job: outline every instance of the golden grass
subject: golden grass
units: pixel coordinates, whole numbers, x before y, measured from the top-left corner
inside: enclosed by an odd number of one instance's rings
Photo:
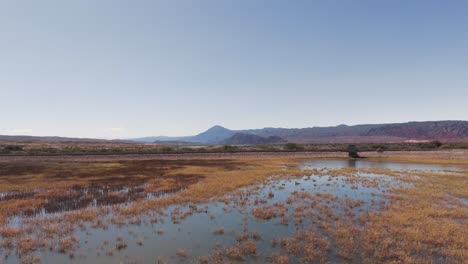
[[[300,230],[295,236],[274,241],[275,246],[278,242],[284,251],[292,255],[296,255],[306,262],[326,262],[331,245],[335,246],[338,256],[349,262],[376,263],[428,263],[432,262],[463,263],[468,259],[468,206],[459,199],[468,199],[468,171],[452,173],[415,172],[405,173],[382,169],[360,169],[361,173],[384,174],[411,184],[394,188],[385,194],[390,201],[381,211],[366,213],[359,217],[352,209],[362,206],[362,201],[349,199],[339,199],[332,194],[322,193],[313,196],[306,192],[295,192],[287,201],[292,208],[291,215],[298,225],[305,219],[314,219],[314,223],[321,232]],[[236,165],[221,165],[206,164],[194,162],[175,166],[163,165],[164,177],[148,175],[152,166],[142,174],[119,175],[127,180],[144,180],[146,192],[184,189],[164,198],[137,202],[129,206],[116,206],[111,209],[118,213],[111,220],[115,224],[139,223],[138,214],[161,209],[174,204],[195,204],[236,192],[234,206],[243,207],[248,199],[244,193],[236,191],[243,187],[259,184],[268,181],[272,177],[277,179],[292,178],[306,174],[331,177],[346,176],[346,183],[356,187],[361,186],[380,188],[382,183],[378,180],[359,177],[356,169],[344,169],[329,171],[314,171],[304,172],[296,167],[306,158],[270,157],[238,157],[231,161]],[[46,190],[68,188],[74,185],[87,185],[94,181],[111,180],[120,171],[136,164],[102,163],[59,164],[57,168],[46,169],[46,172],[6,176],[0,178],[0,191],[27,190],[42,188]],[[42,246],[24,229],[18,229],[1,226],[12,215],[43,206],[54,192],[23,199],[0,201],[0,234],[5,244],[13,244],[24,254]],[[41,229],[45,237],[53,237],[60,232],[58,251],[70,253],[76,241],[60,230],[66,225],[79,225],[85,222],[96,222],[98,226],[107,226],[98,221],[100,215],[107,212],[96,209],[86,209],[63,214],[63,222],[47,222]],[[238,245],[224,250],[223,255],[234,260],[244,260],[247,255],[256,255],[257,249],[253,239],[260,239],[260,234],[254,235],[247,233],[238,239]],[[257,200],[252,214],[257,218],[268,219],[281,216],[281,223],[288,224],[285,205],[257,205],[274,196],[269,194],[265,197]],[[449,164],[468,164],[468,160],[410,156],[373,157],[369,160]],[[49,178],[46,173],[52,171],[58,175],[77,169],[88,177]],[[179,222],[198,210],[195,205],[187,211],[175,210],[172,215],[174,222]],[[331,207],[337,203],[345,208],[345,216],[336,215]],[[272,259],[274,263],[289,263],[288,256],[274,255]],[[191,184],[181,185],[185,178],[194,175],[198,177]],[[127,245],[119,239],[116,249],[124,249]],[[186,251],[180,250],[177,255],[182,258],[187,257]],[[215,235],[224,233],[221,229],[214,230]],[[227,205],[231,199],[225,199]],[[67,226],[66,230],[73,230]]]
[[[241,244],[241,246],[244,252],[249,255],[255,255],[257,252],[257,248],[255,242],[256,241],[251,240],[247,240]]]
[[[231,247],[226,249],[225,252],[226,256],[231,259],[235,260],[239,260],[240,261],[244,259],[244,253],[240,247],[236,246],[235,247]]]
[[[186,167],[176,171],[175,173],[188,174],[195,174],[205,176],[204,180],[190,187],[184,192],[184,196],[188,196],[194,201],[202,201],[209,198],[226,194],[242,187],[261,182],[267,179],[267,177],[286,173],[289,174],[304,174],[304,172],[296,169],[287,170],[284,166],[291,166],[299,162],[282,158],[266,159],[251,159],[244,158],[239,161],[245,165],[234,170],[227,169],[221,170],[219,168],[195,166]]]
[[[239,158],[234,161],[242,165],[235,168],[226,168],[215,166],[198,166],[193,164],[189,166],[174,168],[168,176],[185,175],[202,175],[203,179],[194,184],[190,185],[184,190],[174,195],[160,199],[144,201],[129,207],[121,208],[120,213],[124,215],[138,214],[147,211],[165,207],[171,204],[192,203],[199,203],[215,197],[221,197],[226,194],[239,189],[239,188],[256,184],[266,181],[273,176],[282,177],[289,175],[297,176],[308,173],[296,167],[305,159],[303,158]]]
[[[257,218],[265,220],[268,220],[276,217],[283,216],[284,216],[287,209],[286,206],[280,203],[276,203],[272,205],[269,205],[257,206],[252,209],[252,215]]]
[[[89,221],[87,222],[94,220],[97,216],[97,210],[93,209],[89,209],[87,210],[79,210],[72,212],[66,213],[64,217],[65,220],[72,224],[75,224],[81,221]]]
[[[36,249],[36,243],[35,239],[31,236],[26,236],[28,237],[24,237],[18,240],[17,243],[16,247],[20,255],[23,255],[28,253]]]
[[[0,234],[2,237],[3,238],[10,238],[18,236],[22,231],[20,228],[16,227],[0,227]]]
[[[176,253],[176,255],[183,259],[187,258],[188,257],[188,253],[187,250],[183,249],[178,249]]]
[[[264,205],[266,206],[258,207],[254,207],[252,210],[252,214],[257,218],[261,219],[268,220],[272,218],[277,216],[277,212],[275,208],[274,207],[269,205]]]
[[[310,231],[302,231],[297,233],[294,237],[288,238],[284,238],[280,239],[280,245],[284,248],[286,252],[293,255],[300,256],[304,263],[317,263],[315,262],[325,263],[330,249],[330,244],[327,240],[315,233]]]
[[[225,227],[219,227],[221,228],[217,228],[213,230],[213,234],[218,235],[223,235],[225,231],[224,228]]]
[[[29,171],[23,171],[24,164],[20,163],[7,164],[0,164],[0,166],[7,167],[17,167],[6,171],[11,171],[11,174],[1,175],[0,180],[0,192],[4,192],[13,190],[24,191],[39,189],[50,189],[51,187],[64,189],[77,185],[85,185],[96,179],[102,179],[108,176],[112,176],[111,172],[125,167],[127,165],[116,162],[69,162],[65,163],[61,162],[55,162],[53,163],[46,163],[36,166],[32,166]],[[95,175],[92,177],[79,177],[84,174],[85,175]],[[51,177],[52,174],[56,177]]]
[[[77,240],[77,238],[75,237],[68,237],[60,240],[58,246],[58,251],[62,253],[66,253],[71,251],[70,250],[74,247],[73,246]]]
[[[16,200],[12,200],[0,201],[0,225],[5,223],[9,216],[12,216],[21,213],[21,212],[30,211],[38,208],[46,203],[46,199],[38,198],[30,198],[28,199]]]
[[[288,256],[276,254],[275,253],[272,257],[272,262],[275,264],[287,264],[289,263],[289,259]]]
[[[466,153],[462,153],[459,155],[451,155],[451,151],[447,151],[438,153],[438,151],[431,152],[427,151],[425,152],[398,152],[387,154],[381,155],[374,153],[366,153],[367,160],[374,161],[384,161],[388,162],[389,161],[407,163],[437,164],[446,165],[468,165],[468,161],[466,158]]]
[[[432,257],[445,259],[449,262],[463,262],[468,260],[468,207],[458,202],[450,197],[466,198],[468,194],[468,171],[462,175],[458,174],[452,175],[432,173],[419,173],[420,178],[414,180],[415,187],[400,188],[394,191],[394,196],[390,198],[392,202],[388,209],[378,213],[370,214],[368,224],[363,232],[364,249],[368,261],[373,260],[378,262],[392,260],[403,262],[425,262],[430,261]]]

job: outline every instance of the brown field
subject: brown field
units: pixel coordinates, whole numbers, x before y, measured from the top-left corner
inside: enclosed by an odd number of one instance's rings
[[[256,194],[257,186],[278,179],[287,179],[291,181],[304,175],[327,176],[332,184],[336,176],[345,176],[345,182],[353,187],[364,186],[383,188],[385,182],[357,177],[357,169],[349,168],[326,171],[302,171],[298,167],[302,162],[313,159],[344,158],[344,153],[219,153],[215,154],[78,156],[34,157],[0,157],[0,247],[6,255],[17,254],[22,262],[41,261],[34,256],[38,249],[47,249],[74,257],[74,251],[81,243],[73,231],[89,223],[95,228],[105,229],[110,225],[138,224],[141,220],[138,216],[151,215],[151,222],[157,223],[159,215],[154,212],[164,212],[168,205],[181,205],[171,212],[172,222],[183,224],[184,219],[202,210],[196,204],[214,200],[225,202],[227,211],[233,208],[244,208],[249,201],[255,199],[255,207],[248,213],[263,221],[276,221],[287,226],[289,217],[299,226],[308,220],[314,223],[315,229],[304,228],[289,237],[278,238],[270,243],[277,251],[269,260],[274,263],[290,263],[293,258],[305,262],[327,262],[332,248],[341,261],[356,263],[466,263],[468,259],[468,170],[457,172],[397,172],[386,169],[361,169],[359,172],[383,174],[408,184],[391,188],[385,195],[387,203],[378,205],[381,210],[356,213],[355,209],[362,205],[362,201],[350,198],[339,198],[331,193],[293,192],[285,203],[266,204],[275,195],[270,192],[265,198]],[[452,150],[453,151],[364,153],[368,160],[444,164],[468,165],[468,151]],[[258,254],[256,243],[263,235],[254,231],[236,234],[238,245],[216,250],[212,254],[200,258],[201,263],[231,261],[243,261]],[[61,212],[60,216],[45,218],[37,216],[38,208],[44,208],[49,212]],[[214,226],[210,231],[214,236],[227,236],[229,231],[220,226]],[[180,261],[191,257],[189,252],[181,247],[176,253]],[[20,215],[25,221],[19,226],[9,225],[9,219]],[[115,245],[116,250],[126,250],[127,242],[119,238]],[[344,207],[344,215],[336,213],[331,208]],[[145,199],[150,195],[169,194],[155,199]],[[98,204],[94,208],[87,207],[93,199]],[[144,240],[138,238],[137,245],[144,246]],[[251,188],[246,194],[241,187]],[[106,218],[110,211],[113,218]],[[126,202],[129,206],[117,206]],[[186,211],[183,205],[190,205]]]

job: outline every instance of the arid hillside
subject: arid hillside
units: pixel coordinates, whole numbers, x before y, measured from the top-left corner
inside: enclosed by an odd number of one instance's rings
[[[452,141],[468,141],[468,121],[427,121],[425,122],[413,122],[390,124],[366,124],[349,126],[345,125],[326,127],[292,128],[270,128],[239,130],[232,130],[219,126],[215,126],[200,134],[193,136],[179,137],[175,138],[171,137],[152,137],[133,139],[140,142],[169,141],[173,140],[206,144],[222,144],[237,133],[241,133],[245,136],[237,136],[234,144],[252,144],[252,137],[248,137],[244,134],[254,135],[266,138],[271,137],[279,137],[289,142],[300,143],[377,143],[404,142],[408,140],[429,140]]]

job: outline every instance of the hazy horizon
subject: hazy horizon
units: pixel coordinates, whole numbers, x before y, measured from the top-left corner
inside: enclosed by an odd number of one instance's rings
[[[0,135],[21,135],[96,138],[132,138],[150,136],[178,136],[195,135],[217,124],[235,130],[269,127],[299,128],[308,127],[441,120],[468,120],[468,2],[464,1],[282,1],[217,1],[213,0],[191,1],[131,1],[109,0],[93,1],[25,0],[21,1],[1,1],[0,6],[0,96]]]
[[[51,135],[42,135],[38,137],[60,137],[79,138],[100,139],[111,140],[116,139],[114,140],[122,139],[120,140],[131,139],[143,138],[162,137],[173,138],[182,137],[186,137],[195,136],[208,130],[214,127],[219,126],[233,131],[252,130],[270,128],[281,128],[292,129],[313,128],[336,127],[341,125],[352,126],[361,125],[386,124],[420,122],[440,122],[447,121],[464,122],[468,122],[468,120],[420,120],[416,121],[406,121],[402,122],[382,123],[369,123],[347,124],[341,124],[326,126],[316,126],[294,127],[259,127],[237,128],[235,129],[218,124],[212,125],[208,127],[201,131],[196,132],[191,134],[173,135],[149,135],[151,134],[132,137],[87,137],[73,136]],[[31,134],[27,134],[30,130],[24,131],[17,131],[13,134],[0,134],[0,136],[36,136]],[[21,134],[25,132],[26,134]]]

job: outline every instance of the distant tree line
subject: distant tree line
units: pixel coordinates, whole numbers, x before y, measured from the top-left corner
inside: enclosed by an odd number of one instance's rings
[[[211,146],[181,146],[141,145],[137,144],[127,147],[123,146],[99,147],[66,146],[60,147],[48,147],[26,146],[15,144],[0,145],[0,154],[5,155],[37,155],[84,154],[155,154],[188,153],[220,153],[227,152],[231,153],[236,152],[282,152],[280,151],[295,152],[307,151],[314,152],[347,152],[349,144],[339,144],[335,143],[323,144],[306,144],[288,143],[286,144],[256,145],[233,145]],[[364,152],[373,151],[377,152],[394,151],[429,150],[442,149],[468,149],[468,142],[450,143],[445,143],[435,140],[429,142],[407,143],[368,143],[354,144],[359,152]]]

